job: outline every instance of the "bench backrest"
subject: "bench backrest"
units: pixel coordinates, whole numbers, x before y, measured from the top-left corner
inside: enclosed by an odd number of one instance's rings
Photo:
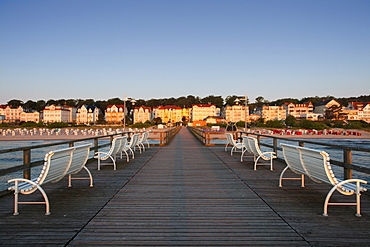
[[[143,132],[141,137],[140,142],[143,143],[147,142],[149,132]]]
[[[82,145],[74,147],[75,148],[73,152],[73,154],[72,161],[66,174],[74,174],[79,172],[85,165],[89,157],[91,144],[85,144],[87,145]]]
[[[236,143],[234,139],[232,134],[230,133],[225,133],[227,138],[228,143],[234,146]]]
[[[246,145],[247,151],[257,156],[259,156],[264,157],[264,156],[259,147],[258,140],[256,138],[247,136],[244,136],[242,137],[246,139]]]
[[[56,182],[62,179],[69,172],[75,172],[80,170],[86,162],[88,154],[90,150],[90,144],[85,145],[73,147],[51,151],[45,155],[44,165],[40,174],[36,181],[40,185],[45,183],[52,182]],[[74,150],[78,150],[76,153],[76,157],[74,157]],[[83,165],[80,164],[83,163]]]
[[[281,146],[283,151],[283,155],[286,163],[292,171],[298,174],[306,174],[306,172],[303,166],[302,165],[300,155],[299,146],[296,146],[282,143]]]
[[[126,135],[127,136],[123,136],[120,141],[121,141],[120,146],[120,148],[119,153],[124,152],[122,151],[127,149],[127,147],[128,139],[127,141],[128,136]]]
[[[304,174],[311,178],[314,181],[319,183],[324,182],[334,185],[338,183],[330,164],[330,158],[328,154],[324,151],[318,150],[297,146],[286,144],[281,144],[285,160],[290,169],[295,172]]]
[[[109,149],[108,154],[112,156],[117,154],[117,153],[121,151],[122,147],[122,142],[125,137],[123,136],[119,136],[121,137],[115,137],[112,142],[110,150]]]
[[[333,185],[338,184],[338,182],[331,167],[329,154],[324,151],[317,150],[301,147],[300,146],[301,157],[301,161],[306,170],[308,176],[313,180],[317,182],[324,182],[329,183]]]
[[[129,145],[131,148],[134,148],[137,144],[139,140],[140,136],[140,135],[139,133],[135,133],[131,138]]]
[[[254,154],[253,151],[253,150],[250,145],[249,140],[250,137],[246,136],[242,136],[243,140],[243,145],[245,149],[246,149],[248,153],[253,154]]]

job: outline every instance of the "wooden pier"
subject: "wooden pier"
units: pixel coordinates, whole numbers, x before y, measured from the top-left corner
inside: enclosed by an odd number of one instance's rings
[[[51,205],[51,216],[44,215],[44,205],[20,205],[20,215],[13,217],[13,194],[0,197],[0,246],[7,246],[370,246],[370,196],[362,195],[362,217],[354,216],[356,209],[350,206],[329,206],[329,217],[322,216],[324,199],[331,186],[323,184],[316,184],[308,180],[305,188],[301,188],[298,181],[284,181],[284,188],[278,188],[279,173],[286,166],[275,161],[274,171],[270,171],[268,166],[259,166],[257,172],[253,170],[253,157],[248,157],[241,164],[239,152],[230,157],[230,152],[225,152],[223,146],[203,146],[184,127],[168,146],[151,147],[128,163],[124,160],[119,160],[116,172],[109,166],[104,166],[99,172],[95,161],[87,165],[92,171],[94,179],[94,187],[90,189],[86,181],[74,181],[74,187],[68,189],[66,179],[54,184],[48,184],[44,188],[49,197]],[[37,192],[32,199],[37,200],[42,197]],[[345,196],[333,197],[344,201]]]

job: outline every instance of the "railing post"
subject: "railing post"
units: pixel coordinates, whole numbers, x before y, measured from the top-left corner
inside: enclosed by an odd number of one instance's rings
[[[31,150],[29,149],[27,149],[23,151],[23,164],[26,165],[27,165],[27,169],[24,169],[23,172],[23,176],[25,179],[29,179],[30,181],[31,177],[31,170],[29,166],[29,165],[31,161]]]
[[[98,138],[94,138],[94,147],[95,153],[98,152]]]
[[[160,145],[163,145],[163,132],[160,132]]]
[[[273,138],[273,150],[277,156],[277,151],[278,143],[277,145],[278,141],[277,138]]]
[[[352,150],[348,150],[344,149],[343,151],[344,151],[343,157],[344,159],[344,163],[347,164],[352,164]],[[351,169],[347,169],[349,168],[344,167],[344,180],[348,179],[352,179],[352,174],[353,170]]]

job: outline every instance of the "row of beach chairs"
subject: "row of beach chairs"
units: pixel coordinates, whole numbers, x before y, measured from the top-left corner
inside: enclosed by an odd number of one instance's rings
[[[367,181],[359,179],[352,179],[342,180],[336,177],[331,165],[329,154],[324,151],[286,144],[281,143],[281,146],[285,162],[287,166],[282,171],[279,178],[279,187],[283,187],[283,180],[301,180],[301,187],[305,187],[305,176],[317,183],[326,183],[333,186],[326,196],[324,203],[323,215],[328,217],[328,205],[352,205],[356,206],[356,216],[361,216],[360,197],[362,192],[367,191],[361,184],[367,184]],[[273,159],[277,158],[276,152],[262,152],[259,146],[257,139],[249,136],[242,136],[242,142],[235,141],[231,133],[226,133],[227,141],[225,148],[226,152],[228,147],[231,147],[231,155],[240,149],[241,155],[241,163],[246,152],[252,154],[254,158],[254,170],[257,170],[257,163],[260,158],[269,162],[270,170],[273,170]],[[356,202],[330,202],[331,197],[336,190],[343,195],[356,195]],[[296,177],[284,177],[287,170],[290,170],[300,176]]]

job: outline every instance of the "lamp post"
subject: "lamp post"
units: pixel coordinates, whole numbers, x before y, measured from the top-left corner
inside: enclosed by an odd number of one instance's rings
[[[124,130],[125,132],[126,122],[126,104],[127,98],[125,93],[124,98],[124,117],[123,115],[124,123]]]
[[[245,124],[244,131],[247,131],[247,111],[248,101],[248,97],[246,93],[244,98],[236,99],[235,102],[240,102],[238,101],[244,100],[245,106],[244,112],[244,116]]]
[[[135,99],[127,98],[125,93],[124,98],[124,118],[123,116],[124,120],[124,130],[126,126],[126,113],[127,115],[126,107],[126,103],[128,99],[133,105],[137,102],[136,101]]]

